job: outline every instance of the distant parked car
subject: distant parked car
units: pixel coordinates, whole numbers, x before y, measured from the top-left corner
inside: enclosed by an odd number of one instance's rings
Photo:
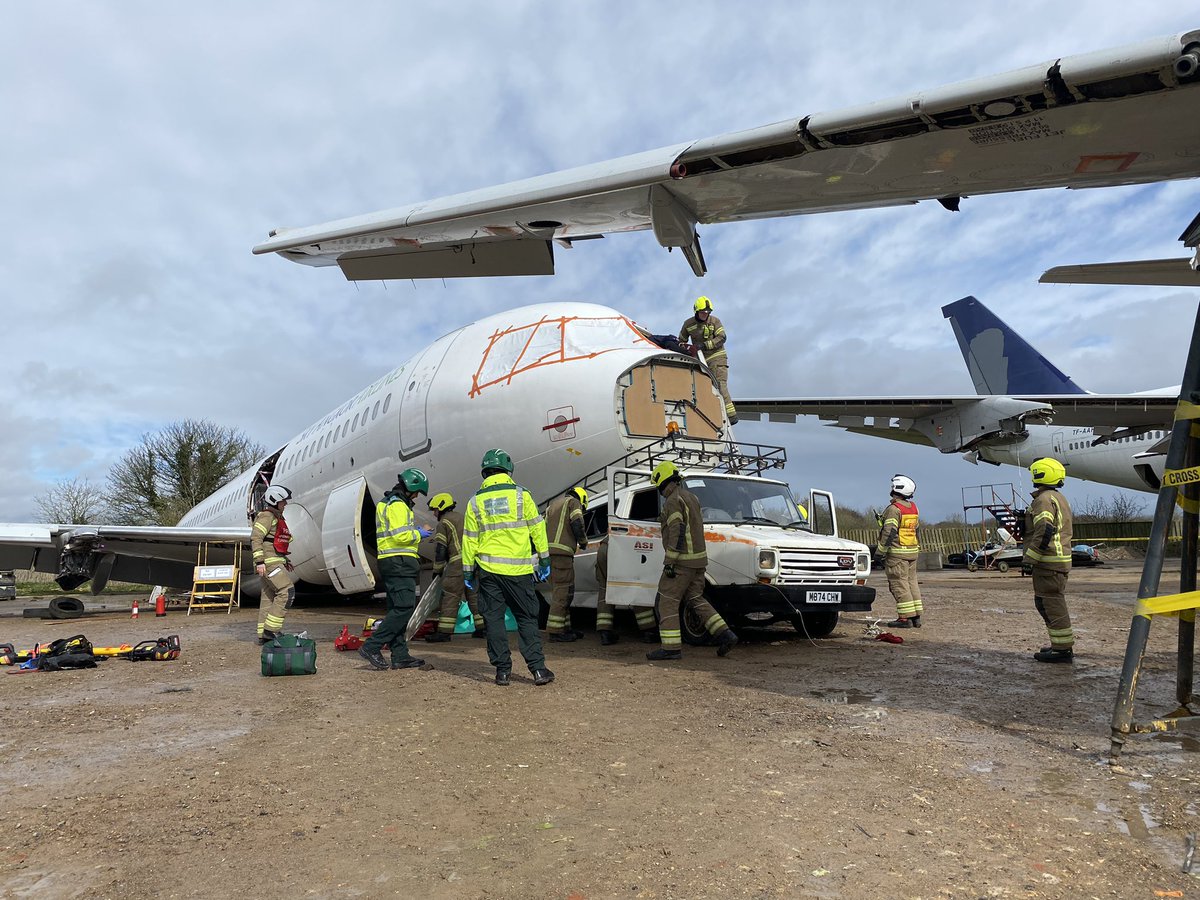
[[[1097,549],[1098,545],[1077,544],[1072,547],[1072,567],[1078,567],[1093,566],[1103,564],[1103,560],[1099,556]]]
[[[961,553],[948,554],[944,567],[949,568],[965,568],[972,572],[981,569],[991,569],[1003,573],[1013,566],[1019,566],[1022,556],[1021,546],[1005,545],[988,542],[978,549]]]

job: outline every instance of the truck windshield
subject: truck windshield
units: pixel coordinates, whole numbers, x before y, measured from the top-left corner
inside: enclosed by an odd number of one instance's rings
[[[797,506],[786,485],[767,481],[736,479],[714,476],[693,476],[685,479],[686,487],[698,497],[705,523],[755,523],[782,526],[796,523],[800,516]]]

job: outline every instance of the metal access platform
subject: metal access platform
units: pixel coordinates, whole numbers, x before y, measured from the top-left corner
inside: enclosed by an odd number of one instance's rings
[[[760,476],[773,469],[782,469],[786,464],[786,449],[780,446],[701,438],[674,433],[644,445],[589,473],[576,483],[590,493],[608,491],[608,472],[614,469],[651,469],[664,461],[671,461],[681,468],[743,475]]]

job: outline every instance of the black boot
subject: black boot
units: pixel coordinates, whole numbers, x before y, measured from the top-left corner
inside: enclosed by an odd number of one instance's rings
[[[552,633],[549,636],[549,642],[573,642],[579,639],[578,633],[573,631],[564,631],[566,632]]]
[[[720,634],[718,638],[718,643],[717,656],[724,657],[738,644],[738,639],[736,635],[732,630],[728,628]]]
[[[682,660],[682,654],[681,649],[670,650],[662,648],[646,653],[646,659],[653,661],[676,660]]]
[[[921,615],[919,614],[914,616],[910,617],[909,621],[910,621],[912,627],[917,628],[922,628]]]
[[[367,661],[372,666],[376,669],[383,670],[388,668],[388,663],[378,651],[373,652],[368,650],[365,646],[359,648],[358,655]]]
[[[503,670],[497,670],[495,678],[495,684],[499,686],[509,686],[510,682],[510,672]]]
[[[886,624],[888,628],[909,628],[914,626],[911,620],[906,618],[899,618]]]
[[[423,637],[425,641],[433,643],[448,642],[452,640],[452,635],[448,633],[438,632],[434,632]]]
[[[659,642],[659,636],[657,631],[653,629],[648,629],[641,632],[641,643],[653,644]]]
[[[1036,661],[1050,663],[1073,663],[1073,648],[1056,648],[1050,647],[1037,652],[1032,656]]]
[[[616,633],[611,630],[601,630],[599,632],[600,642],[602,646],[610,646],[616,644],[619,639]]]
[[[390,667],[394,670],[398,669],[417,668],[424,666],[425,662],[422,658],[410,657],[406,659],[393,660]]]
[[[532,672],[534,686],[540,686],[548,684],[555,680],[555,676],[553,672],[547,669],[539,669]]]
[[[277,636],[277,634],[273,632],[264,630],[262,634],[258,636],[258,640],[259,644],[265,644],[274,640]]]

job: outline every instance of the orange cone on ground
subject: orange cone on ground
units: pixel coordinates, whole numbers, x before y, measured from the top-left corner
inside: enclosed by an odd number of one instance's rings
[[[131,618],[135,619],[139,617],[139,610],[138,601],[135,596],[132,603]]]

